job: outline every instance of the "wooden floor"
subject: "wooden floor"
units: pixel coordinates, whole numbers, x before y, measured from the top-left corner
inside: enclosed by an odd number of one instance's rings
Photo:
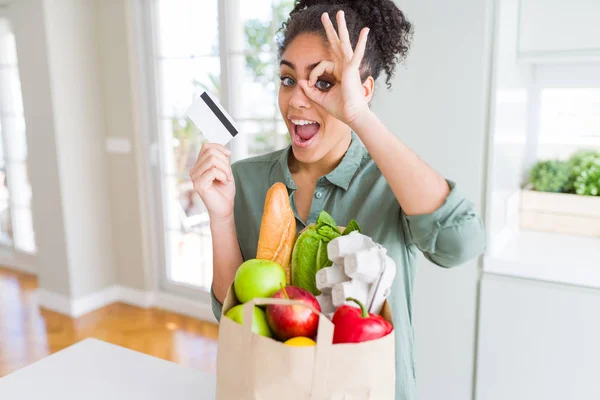
[[[215,325],[156,309],[143,309],[120,303],[113,304],[77,319],[72,319],[47,310],[40,310],[35,301],[35,291],[38,282],[34,276],[14,272],[0,267],[0,377],[43,358],[85,338],[92,337],[181,364],[214,373],[216,368],[216,356],[218,329]]]

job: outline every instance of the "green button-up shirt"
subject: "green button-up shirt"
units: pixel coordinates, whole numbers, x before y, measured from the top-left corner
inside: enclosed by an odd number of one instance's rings
[[[352,141],[340,164],[330,173],[318,180],[307,221],[302,221],[297,212],[294,200],[295,185],[288,166],[290,147],[273,153],[236,162],[232,166],[236,187],[236,193],[234,210],[237,235],[244,261],[255,258],[266,193],[275,182],[283,182],[288,188],[291,206],[296,215],[298,232],[310,223],[314,223],[323,209],[333,216],[338,225],[345,226],[352,219],[356,220],[364,233],[386,248],[389,256],[395,260],[397,272],[389,299],[393,314],[396,345],[396,400],[413,400],[417,397],[412,316],[412,302],[418,251],[422,252],[427,259],[441,267],[453,267],[475,258],[485,250],[485,234],[482,221],[475,211],[472,203],[460,195],[453,182],[447,180],[451,190],[444,204],[433,213],[421,215],[405,215],[385,178],[355,133],[352,133]],[[222,306],[212,294],[213,313],[220,320]]]

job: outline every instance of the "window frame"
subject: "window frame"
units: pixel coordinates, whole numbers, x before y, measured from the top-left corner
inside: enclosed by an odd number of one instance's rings
[[[157,54],[159,37],[156,8],[153,0],[130,0],[136,30],[135,43],[138,59],[138,72],[141,78],[140,85],[142,111],[140,117],[143,121],[142,134],[145,173],[150,196],[148,208],[150,232],[149,242],[151,254],[152,280],[159,290],[194,299],[205,304],[210,304],[210,292],[204,288],[169,280],[169,268],[166,263],[171,263],[168,246],[169,242],[168,235],[171,231],[168,226],[168,201],[162,175],[161,166],[165,165],[163,151],[165,144],[161,142],[164,138],[161,132],[160,122],[162,117],[160,107],[161,93]],[[238,94],[234,84],[236,80],[231,73],[236,57],[244,57],[250,53],[243,48],[243,43],[230,39],[240,32],[235,31],[241,23],[239,9],[240,0],[216,0],[218,4],[218,13],[220,76],[220,102],[240,125],[250,121],[272,124],[276,132],[282,120],[277,106],[273,118],[239,118],[236,106],[232,100]],[[242,134],[228,146],[232,151],[232,162],[248,157],[248,139]]]
[[[31,188],[31,182],[28,181],[29,186],[22,184],[8,183],[9,194],[8,199],[11,222],[13,229],[13,236],[10,243],[0,243],[0,264],[30,273],[36,273],[38,245],[35,235],[35,222],[32,207],[32,192],[23,197],[28,198],[28,204],[22,204],[17,200],[18,196],[12,191],[16,188],[24,189],[27,187]],[[14,157],[10,152],[9,147],[13,145],[7,137],[12,134],[13,139],[15,131],[11,131],[10,127],[16,128],[15,124],[2,124],[0,135],[2,157],[7,178],[12,176],[17,168],[27,168],[28,156],[26,152],[22,158]],[[22,248],[14,236],[14,231],[19,229],[16,224],[16,211],[20,209],[26,209],[31,216],[31,228],[33,236],[33,250]],[[22,118],[25,125],[23,109],[23,104],[20,105],[20,112],[16,113],[12,111],[6,113],[6,102],[11,103],[22,99],[22,93],[20,99],[13,99],[13,82],[2,82],[4,74],[1,74],[0,81],[4,91],[7,86],[9,91],[0,96],[0,121],[4,122],[6,117],[15,118]],[[0,10],[0,17],[3,21],[0,25],[0,35],[12,33],[11,24],[12,24],[10,10]],[[20,81],[19,61],[15,53],[15,59],[11,63],[0,65],[0,69],[7,70],[13,69]],[[27,148],[27,128],[24,124],[24,147]],[[4,48],[4,42],[0,40],[0,53],[9,50]]]

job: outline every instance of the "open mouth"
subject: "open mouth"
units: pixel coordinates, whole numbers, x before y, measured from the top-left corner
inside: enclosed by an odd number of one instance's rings
[[[290,119],[292,123],[292,138],[294,145],[301,148],[305,148],[310,146],[317,136],[320,130],[320,124],[314,121],[298,119]]]

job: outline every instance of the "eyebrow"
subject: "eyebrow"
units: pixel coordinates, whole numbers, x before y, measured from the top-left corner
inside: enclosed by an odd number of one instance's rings
[[[280,63],[280,67],[282,65],[286,65],[292,69],[292,70],[296,70],[296,68],[294,64],[286,60],[282,59]],[[306,68],[307,71],[311,71],[321,62],[319,62],[308,65]]]

